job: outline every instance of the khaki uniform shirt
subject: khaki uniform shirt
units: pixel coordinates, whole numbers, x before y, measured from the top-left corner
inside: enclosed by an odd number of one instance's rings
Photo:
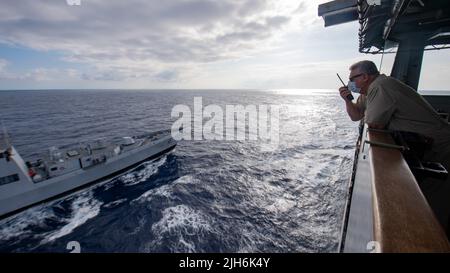
[[[357,99],[356,104],[361,111],[364,112],[365,112],[366,108],[366,102],[367,100],[365,95],[362,94],[361,93]]]
[[[440,117],[431,105],[419,94],[413,89],[400,81],[396,79],[382,74],[375,79],[370,85],[366,96],[365,119],[365,123],[372,123],[384,126],[391,130],[405,131],[417,133],[424,135],[433,139],[436,145],[446,148],[450,148],[450,124]]]

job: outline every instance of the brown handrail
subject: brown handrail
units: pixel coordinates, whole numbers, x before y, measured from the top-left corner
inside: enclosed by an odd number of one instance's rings
[[[379,244],[380,252],[450,252],[450,246],[445,233],[428,204],[417,183],[407,164],[399,150],[380,146],[371,145],[369,153],[370,157],[373,181],[374,238]],[[389,133],[369,131],[368,136],[369,141],[389,144],[391,145],[395,143]]]

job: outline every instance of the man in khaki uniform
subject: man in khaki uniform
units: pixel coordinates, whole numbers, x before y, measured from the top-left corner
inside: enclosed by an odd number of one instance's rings
[[[383,129],[412,132],[420,134],[433,139],[433,144],[431,150],[426,152],[424,160],[439,162],[443,164],[446,169],[450,172],[450,124],[439,116],[433,108],[420,94],[410,87],[396,79],[379,73],[374,63],[370,61],[362,61],[351,65],[348,88],[343,86],[339,89],[341,96],[345,101],[348,114],[352,120],[357,121],[363,118],[369,127]],[[427,178],[422,185],[422,190],[438,219],[447,231],[448,231],[450,211],[450,176],[445,180]],[[346,97],[350,94],[349,89],[354,92],[361,94],[355,104]]]

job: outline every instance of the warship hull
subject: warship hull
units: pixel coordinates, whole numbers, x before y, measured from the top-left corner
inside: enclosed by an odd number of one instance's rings
[[[0,218],[5,218],[36,205],[60,198],[86,187],[109,179],[137,166],[146,161],[158,158],[174,149],[176,145],[176,141],[169,136],[156,141],[149,145],[142,146],[110,159],[103,163],[88,168],[84,168],[59,176],[48,179],[38,183],[23,178],[18,181],[1,187],[0,196]],[[16,152],[12,159],[15,160],[14,156],[21,158]]]

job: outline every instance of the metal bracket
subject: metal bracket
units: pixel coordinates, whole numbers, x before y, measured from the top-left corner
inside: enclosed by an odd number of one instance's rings
[[[388,133],[392,133],[395,131],[383,129],[367,128],[367,131],[373,132]]]
[[[397,145],[380,142],[364,140],[366,141],[364,142],[373,146],[381,147],[385,148],[396,149],[403,151],[405,151],[409,150],[409,148],[404,146]]]

